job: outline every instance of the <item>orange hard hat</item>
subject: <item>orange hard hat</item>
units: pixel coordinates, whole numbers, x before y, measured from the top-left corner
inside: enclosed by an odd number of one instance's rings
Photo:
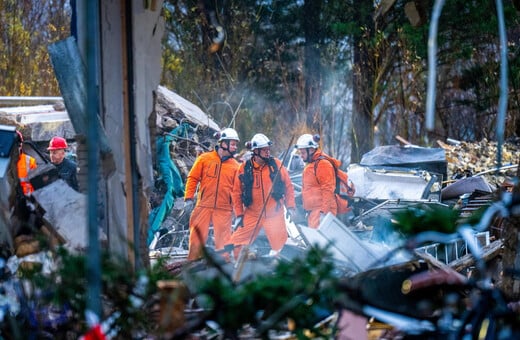
[[[65,139],[61,137],[54,137],[50,140],[48,149],[46,150],[54,150],[65,149],[68,147],[67,143]]]

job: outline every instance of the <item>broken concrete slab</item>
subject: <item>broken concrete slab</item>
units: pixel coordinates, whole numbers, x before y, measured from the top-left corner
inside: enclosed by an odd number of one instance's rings
[[[45,212],[43,218],[53,233],[57,234],[60,239],[64,240],[64,247],[73,252],[82,251],[88,248],[87,202],[86,195],[75,191],[62,179],[59,179],[32,193],[37,202]],[[107,240],[106,236],[100,229],[100,241],[103,242]]]
[[[158,115],[161,116],[165,113],[160,111],[170,111],[174,109],[180,110],[188,120],[192,123],[203,127],[207,127],[215,131],[219,131],[220,129],[217,123],[205,113],[196,105],[163,86],[158,86],[157,91],[157,101],[159,105],[156,105],[156,110]],[[162,105],[164,110],[160,110]]]

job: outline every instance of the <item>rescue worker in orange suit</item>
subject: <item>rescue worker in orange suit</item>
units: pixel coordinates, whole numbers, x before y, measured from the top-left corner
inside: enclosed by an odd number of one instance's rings
[[[191,214],[189,225],[190,230],[188,260],[196,260],[202,256],[202,250],[207,240],[211,223],[214,229],[215,250],[222,250],[230,241],[233,215],[231,191],[232,192],[234,178],[239,165],[234,156],[238,148],[239,138],[237,132],[231,128],[225,128],[219,134],[218,144],[213,151],[203,153],[198,156],[187,177],[184,199],[185,203],[184,209],[188,211],[193,208],[195,194],[199,185],[197,196],[196,205]]]
[[[263,227],[271,248],[271,254],[276,255],[281,251],[288,238],[284,215],[284,204],[287,209],[287,214],[295,216],[295,199],[293,186],[287,170],[278,159],[271,157],[270,150],[272,143],[264,134],[256,134],[246,145],[252,152],[252,157],[241,164],[234,183],[233,196],[234,211],[237,218],[235,222],[236,229],[231,236],[231,242],[234,246],[234,255],[237,260],[242,247],[253,243]]]
[[[19,153],[16,170],[20,185],[16,189],[16,195],[12,213],[10,218],[10,222],[12,227],[12,232],[16,239],[17,235],[28,234],[32,234],[34,230],[43,224],[43,223],[30,197],[34,190],[34,188],[29,179],[30,174],[37,169],[37,164],[36,159],[24,153],[23,146],[24,139],[22,135],[19,131],[16,131],[17,136],[16,136],[19,147],[18,149]]]
[[[329,212],[336,216],[337,210],[337,206],[335,197],[336,181],[336,176],[334,168],[330,161],[321,161],[325,155],[319,146],[319,135],[304,134],[299,137],[295,146],[298,150],[301,158],[306,163],[302,175],[302,194],[303,208],[307,213],[308,227],[317,229],[325,215]],[[337,168],[340,166],[340,162],[335,159]]]
[[[68,147],[67,141],[61,137],[53,137],[50,141],[47,149],[50,154],[51,163],[56,167],[58,171],[58,175],[71,187],[75,190],[79,192],[79,187],[77,177],[77,167],[76,163],[69,159],[65,157],[65,151]]]
[[[35,170],[37,167],[36,159],[24,153],[23,148],[23,135],[18,131],[16,131],[18,137],[19,147],[19,157],[17,163],[17,168],[18,176],[23,193],[27,196],[31,194],[35,190],[29,180],[29,176],[30,172]]]

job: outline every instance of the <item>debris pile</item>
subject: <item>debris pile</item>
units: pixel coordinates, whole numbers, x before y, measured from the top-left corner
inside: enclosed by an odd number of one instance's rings
[[[515,167],[520,163],[520,137],[506,142],[502,145],[502,156],[501,165],[504,169],[499,174],[494,170],[497,166],[497,154],[498,150],[496,141],[489,141],[486,139],[475,143],[452,141],[451,145],[440,141],[436,142],[446,151],[446,157],[448,164],[448,180],[452,181],[464,177],[480,175],[484,176],[489,183],[496,186],[500,186],[507,178],[515,176],[517,170]]]
[[[170,246],[176,246],[180,248],[184,242],[187,231],[189,214],[184,214],[183,205],[184,188],[188,174],[196,158],[200,153],[211,150],[216,142],[214,134],[221,129],[214,121],[197,106],[164,87],[159,86],[156,93],[155,114],[155,122],[151,123],[152,137],[155,141],[152,147],[154,163],[154,189],[151,193],[150,200],[151,213],[149,219],[148,244],[154,246],[166,243]],[[183,233],[182,237],[171,240],[169,232]]]
[[[156,95],[156,99],[155,110],[156,114],[155,131],[155,137],[166,134],[174,134],[170,150],[173,158],[184,180],[192,166],[194,161],[198,154],[202,152],[211,150],[215,144],[214,133],[220,130],[217,124],[197,106],[164,87],[159,86]],[[153,145],[154,156],[156,151]]]

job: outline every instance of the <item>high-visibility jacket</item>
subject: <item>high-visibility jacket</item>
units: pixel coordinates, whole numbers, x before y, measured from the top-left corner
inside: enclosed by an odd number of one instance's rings
[[[286,242],[288,237],[285,223],[283,206],[285,205],[287,209],[295,208],[295,202],[294,189],[287,170],[278,159],[274,159],[277,168],[279,172],[277,178],[285,188],[283,197],[277,201],[273,196],[273,192],[278,190],[271,190],[272,184],[271,171],[268,163],[261,165],[256,162],[252,158],[252,175],[251,202],[246,208],[242,198],[243,191],[247,188],[243,187],[244,183],[239,178],[244,175],[245,168],[245,162],[240,166],[235,181],[233,192],[233,202],[235,214],[238,216],[243,215],[243,226],[234,231],[229,242],[235,246],[234,253],[237,258],[241,246],[253,243],[262,228],[273,251],[280,251]]]
[[[197,204],[191,215],[189,225],[190,230],[188,260],[194,260],[202,256],[202,248],[206,243],[208,236],[210,224],[213,224],[214,230],[214,235],[215,249],[220,250],[227,244],[231,234],[232,212],[232,198],[231,194],[236,171],[240,165],[232,156],[222,160],[216,150],[199,155],[192,167],[187,177],[185,193],[184,199],[193,199],[198,186]]]
[[[35,158],[32,157],[23,153],[20,153],[19,158],[17,164],[17,171],[21,186],[25,195],[28,195],[34,191],[33,187],[29,181],[29,172],[37,168],[37,164]]]
[[[335,215],[337,211],[337,206],[335,198],[336,180],[335,170],[330,161],[323,159],[322,155],[324,155],[322,151],[319,148],[314,154],[311,161],[305,167],[302,174],[302,194],[303,208],[308,211],[317,211],[325,214],[329,212],[333,213]],[[335,159],[338,169],[341,164],[341,162]]]
[[[268,197],[269,192],[272,192],[271,188],[272,186],[271,174],[267,163],[262,165],[259,164],[252,159],[251,161],[253,165],[252,170],[253,174],[252,193],[252,203],[245,210],[242,198],[242,192],[243,190],[241,181],[238,179],[240,175],[243,175],[245,170],[245,163],[242,163],[238,171],[233,192],[233,203],[236,216],[244,215],[244,210],[253,215],[259,216],[263,209],[264,201],[266,206],[264,210],[264,216],[269,217],[278,214],[280,210],[280,206],[284,205],[288,208],[294,208],[295,204],[294,189],[286,168],[282,166],[281,161],[275,158],[275,160],[279,173],[279,178],[285,187],[285,195],[281,202],[277,202],[272,196]]]
[[[202,154],[197,158],[188,175],[186,183],[184,199],[193,199],[198,185],[200,185],[197,196],[197,206],[227,210],[232,211],[232,200],[231,193],[236,172],[240,164],[232,157],[222,161],[216,150]]]

